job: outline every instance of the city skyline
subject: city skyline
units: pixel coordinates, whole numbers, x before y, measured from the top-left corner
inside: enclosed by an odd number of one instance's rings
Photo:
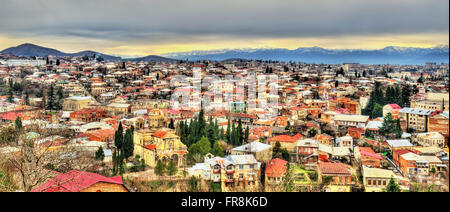
[[[68,1],[3,1],[0,11],[0,50],[25,43],[50,47],[66,52],[90,50],[123,57],[136,57],[150,55],[161,55],[177,52],[202,51],[225,49],[281,48],[292,49],[317,46],[329,49],[381,49],[387,46],[414,47],[428,48],[449,43],[448,1],[432,0],[362,2],[352,0],[336,3],[332,1],[323,1],[319,3],[302,1],[290,1],[276,2],[271,0],[238,2],[234,1],[210,1],[198,0],[194,2],[174,1],[169,3],[161,1],[83,1],[75,3]]]

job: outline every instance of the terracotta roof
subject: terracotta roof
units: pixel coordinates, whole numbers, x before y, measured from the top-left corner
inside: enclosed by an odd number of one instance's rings
[[[153,136],[160,138],[163,138],[169,133],[165,131],[158,131],[154,133]]]
[[[37,188],[32,190],[32,192],[78,192],[95,184],[99,182],[103,182],[122,185],[123,183],[121,176],[112,177],[108,178],[94,173],[85,172],[76,170],[73,170],[63,174],[58,173],[56,177],[52,178],[45,183],[41,186]]]
[[[393,109],[403,109],[397,104],[389,104],[389,106]]]
[[[151,150],[156,149],[156,144],[148,144],[150,145],[145,145],[144,148]]]
[[[323,163],[319,163],[319,167],[322,174],[327,175],[350,175],[351,177],[351,172],[348,165],[342,163],[338,163],[322,162]]]
[[[280,177],[284,174],[286,173],[287,166],[286,168],[287,161],[277,158],[275,158],[268,162],[267,165],[265,172],[268,177]]]
[[[270,140],[268,141],[274,141],[285,142],[292,143],[296,142],[304,136],[300,134],[296,134],[295,136],[283,135],[276,136],[268,139]]]

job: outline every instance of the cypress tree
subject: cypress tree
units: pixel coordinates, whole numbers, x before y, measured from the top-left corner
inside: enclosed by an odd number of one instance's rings
[[[116,131],[115,138],[115,142],[114,144],[118,150],[122,149],[123,141],[123,129],[121,121],[119,124],[118,130]]]

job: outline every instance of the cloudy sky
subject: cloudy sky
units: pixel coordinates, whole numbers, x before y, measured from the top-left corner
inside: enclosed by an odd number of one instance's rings
[[[283,48],[294,49],[300,47],[320,46],[326,48],[376,49],[392,45],[398,46],[429,47],[449,43],[449,0],[257,0],[0,0],[0,49],[27,43],[32,43],[61,50],[67,52],[74,52],[88,49],[127,57],[185,51],[244,48]]]

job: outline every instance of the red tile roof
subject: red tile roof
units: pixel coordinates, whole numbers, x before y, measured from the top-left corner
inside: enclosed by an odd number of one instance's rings
[[[153,136],[160,138],[163,138],[169,133],[165,131],[158,131],[154,133]]]
[[[393,109],[403,109],[397,104],[389,104],[389,106]]]
[[[320,164],[319,162],[319,167],[322,174],[327,175],[350,175],[351,177],[351,172],[349,166],[343,163],[337,163],[325,162],[321,162]]]
[[[117,176],[108,178],[94,173],[85,172],[76,170],[73,170],[63,174],[58,173],[56,177],[49,179],[46,183],[41,186],[37,188],[32,190],[32,192],[78,192],[95,184],[99,182],[103,182],[123,185],[123,182],[121,176]]]
[[[286,173],[287,166],[286,168],[287,161],[277,158],[275,158],[268,162],[267,165],[265,172],[268,177],[280,177]]]
[[[156,149],[156,144],[148,144],[150,145],[145,145],[144,148],[151,150]]]
[[[276,136],[268,139],[270,140],[268,141],[276,141],[283,142],[292,143],[296,142],[304,136],[300,134],[296,134],[295,136],[283,135]]]

